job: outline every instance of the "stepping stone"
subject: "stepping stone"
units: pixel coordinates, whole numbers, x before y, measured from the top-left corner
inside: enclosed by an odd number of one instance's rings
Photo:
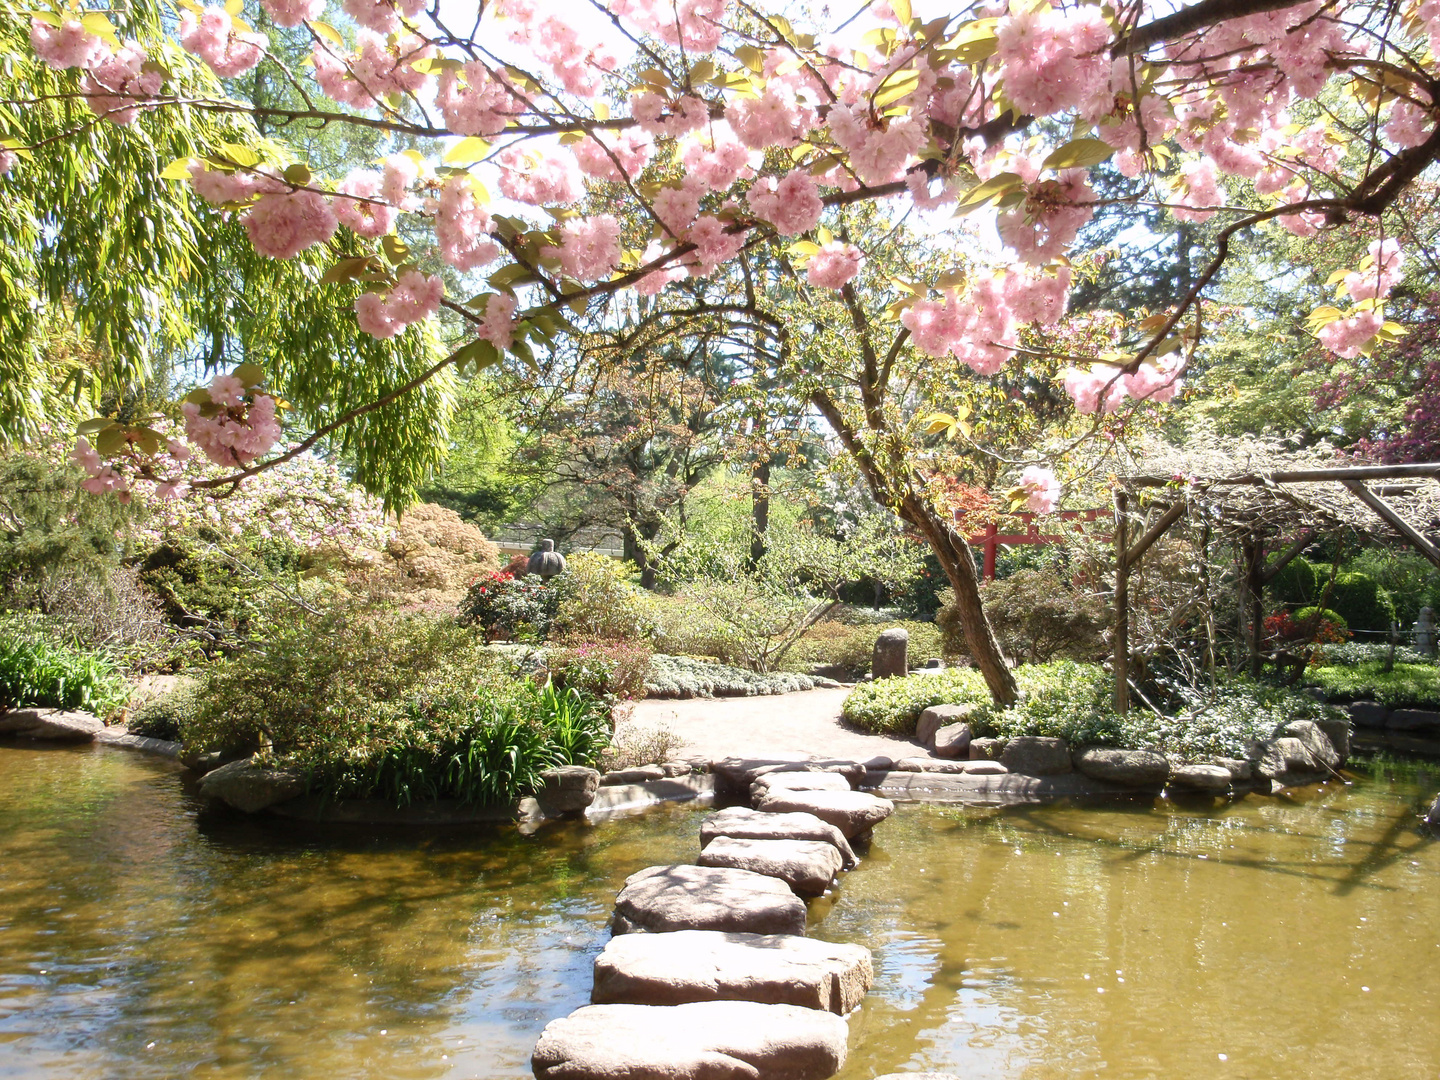
[[[105,725],[91,713],[56,709],[27,707],[14,709],[0,714],[0,735],[7,735],[28,739],[67,742],[92,742]]]
[[[997,761],[983,759],[971,760],[951,760],[913,757],[900,760],[896,763],[894,771],[949,774],[990,775],[1002,775],[1008,773],[1008,769]]]
[[[844,1015],[858,1007],[873,979],[871,952],[860,945],[832,943],[790,935],[767,935],[705,931],[683,931],[659,934],[630,934],[611,939],[595,962],[592,1002],[669,1005],[700,1001],[737,1000],[798,1006]]]
[[[698,861],[701,866],[731,868],[751,871],[781,879],[799,896],[810,897],[823,895],[844,863],[840,852],[831,844],[824,841],[783,839],[743,839],[727,837],[718,837],[704,847]]]
[[[846,1056],[848,1032],[846,1021],[832,1013],[791,1005],[733,1001],[711,1001],[667,1006],[608,1004],[586,1006],[545,1026],[531,1057],[532,1071],[537,1080],[824,1080],[840,1071]]]
[[[852,791],[853,786],[848,778],[842,774],[829,772],[777,772],[759,775],[750,786],[750,796],[753,803],[771,791]]]
[[[701,846],[706,846],[718,836],[727,836],[739,839],[771,839],[818,840],[830,843],[840,852],[844,869],[851,869],[859,862],[844,835],[833,825],[807,813],[766,813],[746,807],[730,807],[707,816],[702,822],[700,829]]]
[[[867,832],[893,812],[893,804],[887,800],[860,791],[795,791],[773,790],[757,802],[757,809],[768,812],[800,812],[812,814],[834,825],[850,840]]]
[[[716,775],[717,793],[723,797],[744,796],[748,793],[750,786],[760,775],[778,772],[836,772],[847,777],[853,784],[862,781],[868,766],[863,763],[838,759],[817,760],[798,753],[769,758],[745,758],[731,757],[710,762],[710,770]]]
[[[617,898],[613,926],[615,935],[636,931],[661,932],[695,929],[740,932],[805,935],[806,905],[782,879],[741,869],[685,865],[651,866],[630,876]]]
[[[1170,777],[1170,783],[1178,787],[1203,791],[1226,791],[1232,784],[1232,773],[1223,766],[1202,763],[1184,765],[1175,768]]]

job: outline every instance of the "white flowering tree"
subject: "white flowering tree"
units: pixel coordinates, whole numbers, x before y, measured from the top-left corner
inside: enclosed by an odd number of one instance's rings
[[[258,253],[278,261],[334,252],[320,282],[368,335],[390,341],[421,332],[442,308],[469,327],[469,341],[376,399],[335,410],[297,444],[275,455],[280,416],[264,370],[224,374],[187,400],[187,437],[229,474],[196,483],[219,486],[258,472],[456,370],[526,359],[568,329],[567,310],[652,297],[680,279],[711,276],[757,248],[785,249],[811,290],[845,290],[868,254],[826,228],[842,206],[879,199],[938,213],[982,213],[993,219],[993,243],[882,297],[902,328],[895,347],[989,377],[1028,361],[1021,337],[1029,324],[1063,317],[1077,237],[1096,209],[1095,168],[1120,173],[1119,204],[1168,207],[1179,220],[1218,219],[1212,246],[1191,287],[1161,312],[1117,329],[1111,349],[1062,373],[1077,412],[1097,416],[1172,397],[1203,335],[1206,296],[1240,231],[1273,226],[1304,235],[1343,222],[1371,222],[1370,254],[1333,278],[1337,299],[1311,313],[1310,329],[1336,356],[1354,357],[1404,333],[1384,312],[1404,263],[1403,233],[1386,214],[1440,155],[1440,0],[1203,0],[1179,4],[998,1],[916,14],[909,0],[882,0],[828,26],[738,0],[494,0],[463,9],[422,0],[343,0],[343,19],[321,0],[234,0],[221,9],[181,0],[161,13],[60,4],[33,16],[29,38],[41,61],[64,75],[57,96],[89,109],[70,137],[105,123],[140,126],[165,113],[249,115],[265,123],[356,125],[382,131],[408,149],[342,176],[320,176],[273,142],[205,146],[158,169],[242,225]],[[80,450],[97,488],[174,481],[176,451],[143,425],[109,424],[97,457]],[[258,10],[311,42],[309,64],[280,73],[296,91],[292,104],[260,106],[216,91],[214,82],[277,60],[245,19]],[[980,611],[968,557],[947,564],[976,657],[998,699],[1015,693]],[[454,296],[401,236],[429,228],[440,260],[478,285]],[[1052,508],[1058,490],[1042,461],[1028,462],[1025,492],[1035,510]],[[9,136],[0,170],[43,168],[44,148]],[[4,106],[10,116],[37,103],[17,93]]]

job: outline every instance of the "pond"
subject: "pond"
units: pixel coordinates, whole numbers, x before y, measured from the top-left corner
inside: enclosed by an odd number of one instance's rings
[[[172,764],[107,749],[21,749],[0,745],[0,1078],[88,1080],[103,1078],[501,1078],[529,1076],[528,1054],[543,1023],[584,1004],[614,895],[627,874],[652,863],[695,859],[699,812],[677,807],[593,826],[552,827],[527,840],[506,829],[433,837],[255,821],[203,809]],[[1416,811],[1440,775],[1412,769],[1390,776],[1224,805],[988,811],[902,806],[833,897],[812,904],[812,935],[867,944],[876,954],[877,984],[854,1017],[846,1080],[892,1071],[948,1070],[972,1079],[1315,1075],[1345,1078],[1440,1077],[1440,848],[1417,828]]]

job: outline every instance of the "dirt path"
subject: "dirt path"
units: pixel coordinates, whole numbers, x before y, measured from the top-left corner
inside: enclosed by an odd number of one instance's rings
[[[868,734],[849,726],[840,719],[841,706],[849,690],[835,689],[741,698],[676,700],[643,700],[636,704],[632,721],[638,725],[664,724],[685,742],[677,754],[682,757],[702,756],[714,760],[729,756],[752,757],[788,757],[797,754],[809,757],[863,760],[880,755],[896,759],[927,754],[921,746],[906,739]]]

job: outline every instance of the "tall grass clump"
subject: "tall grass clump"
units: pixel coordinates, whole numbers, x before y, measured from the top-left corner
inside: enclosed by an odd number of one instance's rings
[[[50,632],[38,618],[10,617],[0,627],[0,711],[27,706],[89,711],[104,719],[123,706],[128,696],[127,684],[113,663],[105,655],[69,644]]]

